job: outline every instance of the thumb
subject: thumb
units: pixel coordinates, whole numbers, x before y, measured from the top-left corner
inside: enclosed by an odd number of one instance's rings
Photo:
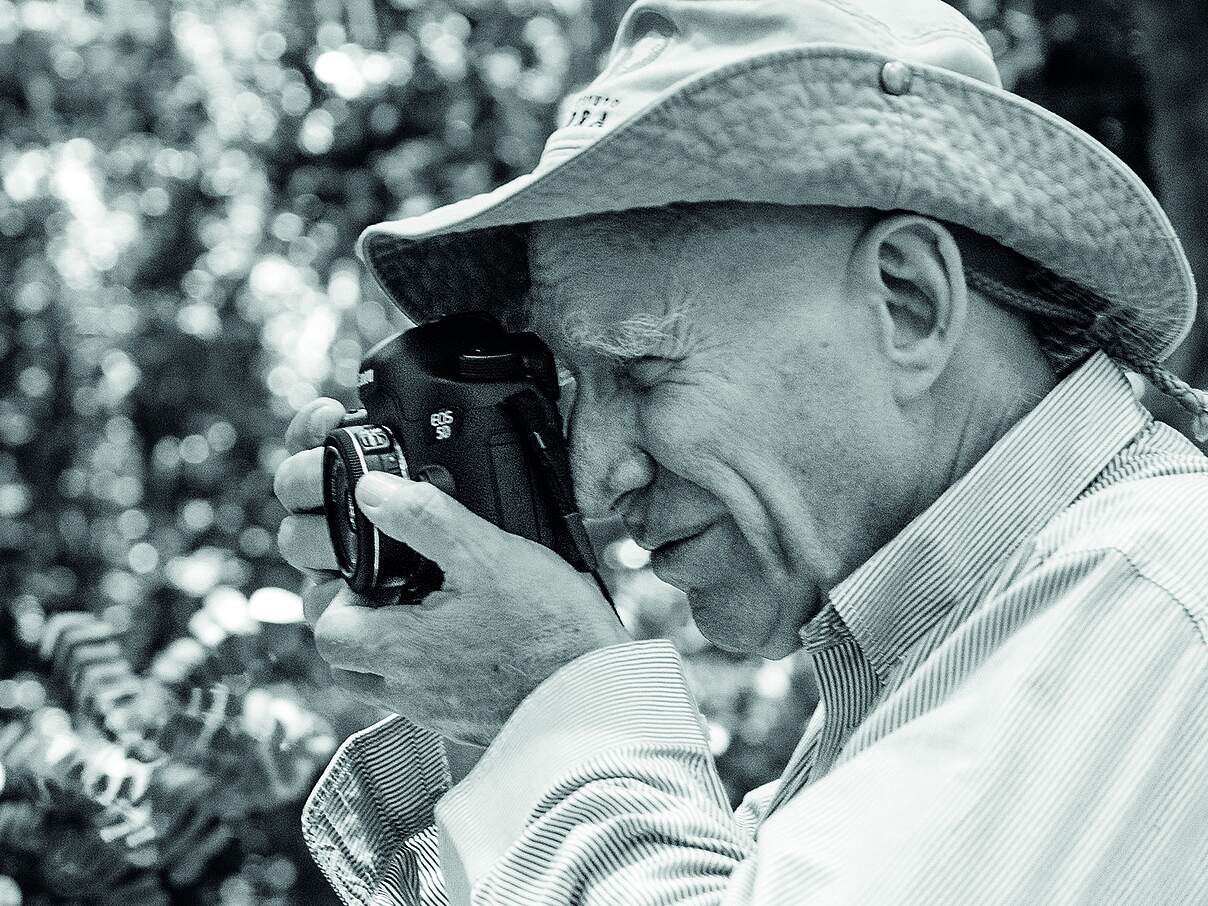
[[[384,472],[371,472],[360,479],[355,489],[356,502],[367,518],[385,534],[408,545],[424,556],[437,562],[446,572],[454,571],[470,559],[470,539],[481,539],[485,530],[499,532],[498,528],[475,514],[431,483],[414,481]]]

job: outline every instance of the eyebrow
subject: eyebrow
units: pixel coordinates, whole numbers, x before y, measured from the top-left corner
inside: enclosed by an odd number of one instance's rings
[[[525,297],[527,329],[537,331],[547,342],[559,359],[580,354],[600,356],[618,362],[627,362],[648,357],[682,358],[687,345],[689,322],[684,317],[686,313],[683,300],[669,311],[640,312],[618,321],[610,322],[592,317],[592,306],[566,286],[567,281],[533,273]]]
[[[577,351],[597,354],[618,361],[630,361],[650,357],[674,357],[683,345],[682,330],[676,330],[682,320],[682,313],[678,312],[658,315],[650,314],[637,314],[612,324],[600,325],[577,311],[556,320],[559,339],[571,353]]]

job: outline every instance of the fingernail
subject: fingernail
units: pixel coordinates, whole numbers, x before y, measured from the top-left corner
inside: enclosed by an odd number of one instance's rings
[[[382,505],[397,486],[398,479],[394,476],[379,472],[371,472],[360,478],[355,491],[358,502],[363,505],[374,507]]]

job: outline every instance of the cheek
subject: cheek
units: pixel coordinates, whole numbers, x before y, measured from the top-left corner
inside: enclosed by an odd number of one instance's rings
[[[683,477],[695,482],[716,471],[716,464],[723,451],[722,437],[732,433],[735,420],[725,401],[696,387],[677,387],[656,388],[645,395],[639,406],[637,422],[644,446],[660,464]]]
[[[736,374],[728,380],[718,379],[697,385],[655,389],[643,403],[639,423],[651,452],[660,462],[685,477],[706,484],[740,478],[751,484],[759,484],[784,471],[784,464],[794,458],[816,403],[784,389],[776,372],[746,375]]]

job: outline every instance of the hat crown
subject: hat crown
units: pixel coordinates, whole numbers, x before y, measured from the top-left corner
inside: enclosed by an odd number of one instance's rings
[[[783,50],[812,46],[851,47],[905,63],[939,67],[1001,88],[1002,83],[989,46],[974,24],[942,0],[638,0],[623,17],[603,71],[585,88],[563,101],[558,129],[548,139],[538,172],[559,164],[681,84],[720,67]]]
[[[1108,338],[1135,360],[1164,358],[1186,334],[1195,314],[1195,285],[1188,260],[1161,206],[1136,173],[1094,138],[1049,111],[1003,89],[989,49],[973,25],[940,0],[640,0],[625,17],[604,72],[572,98],[536,169],[489,193],[365,231],[359,247],[382,286],[413,320],[464,310],[520,311],[527,286],[525,224],[629,209],[710,202],[744,202],[905,210],[955,224],[1000,242],[1095,301],[1096,337]]]

